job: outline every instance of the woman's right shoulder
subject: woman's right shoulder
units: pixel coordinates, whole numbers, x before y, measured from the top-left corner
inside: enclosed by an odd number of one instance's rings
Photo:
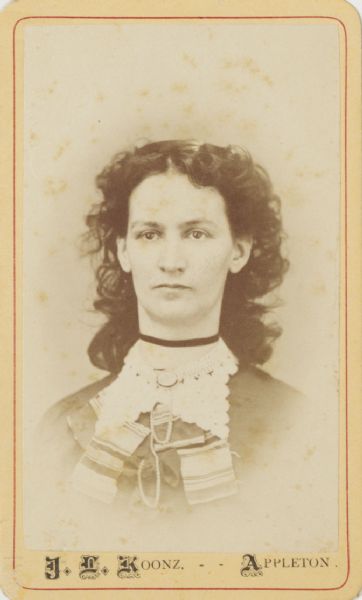
[[[51,405],[42,417],[39,427],[40,430],[52,430],[54,426],[60,423],[64,423],[70,415],[75,414],[86,408],[90,400],[98,394],[101,390],[112,382],[117,376],[113,374],[109,374],[101,379],[80,389]]]

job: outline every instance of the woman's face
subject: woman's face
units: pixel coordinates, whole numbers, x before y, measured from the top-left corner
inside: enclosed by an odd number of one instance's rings
[[[128,232],[125,239],[119,240],[118,255],[123,271],[131,272],[138,303],[138,309],[141,331],[157,336],[157,324],[161,325],[164,334],[166,326],[172,336],[172,329],[182,326],[185,332],[191,328],[194,337],[213,334],[218,330],[222,299],[227,275],[241,270],[249,258],[251,242],[246,238],[235,240],[232,235],[225,209],[224,199],[216,189],[209,187],[195,187],[186,176],[173,171],[148,177],[135,188],[130,197]]]

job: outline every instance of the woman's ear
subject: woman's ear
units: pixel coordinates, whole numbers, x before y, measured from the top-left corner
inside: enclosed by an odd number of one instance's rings
[[[131,268],[128,256],[125,238],[118,238],[117,243],[117,255],[118,259],[123,271],[126,273],[130,273],[131,272]]]
[[[252,240],[251,236],[245,235],[235,240],[234,245],[233,254],[231,260],[230,268],[229,269],[231,273],[236,273],[240,272],[249,260],[251,252],[252,246]]]

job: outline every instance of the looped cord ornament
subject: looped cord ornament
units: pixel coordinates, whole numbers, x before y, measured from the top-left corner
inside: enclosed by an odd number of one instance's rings
[[[150,449],[154,459],[155,465],[156,480],[155,483],[155,495],[153,499],[150,499],[145,493],[143,483],[142,475],[145,463],[145,459],[142,459],[138,467],[137,474],[138,486],[141,498],[145,505],[151,508],[157,508],[159,503],[161,486],[161,481],[160,462],[158,454],[154,446],[154,442],[157,442],[161,446],[170,442],[172,431],[173,418],[171,412],[166,409],[166,411],[161,408],[160,415],[164,423],[165,418],[167,418],[167,422],[166,433],[163,439],[160,439],[156,432],[157,411],[153,409],[150,414],[150,425],[151,429],[150,438]]]

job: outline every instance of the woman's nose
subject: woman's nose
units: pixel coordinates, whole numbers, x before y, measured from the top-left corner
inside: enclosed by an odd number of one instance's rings
[[[160,250],[160,253],[158,263],[159,268],[164,272],[181,272],[185,270],[186,266],[186,259],[184,254],[182,250],[182,244],[181,240],[171,240],[165,242]]]

